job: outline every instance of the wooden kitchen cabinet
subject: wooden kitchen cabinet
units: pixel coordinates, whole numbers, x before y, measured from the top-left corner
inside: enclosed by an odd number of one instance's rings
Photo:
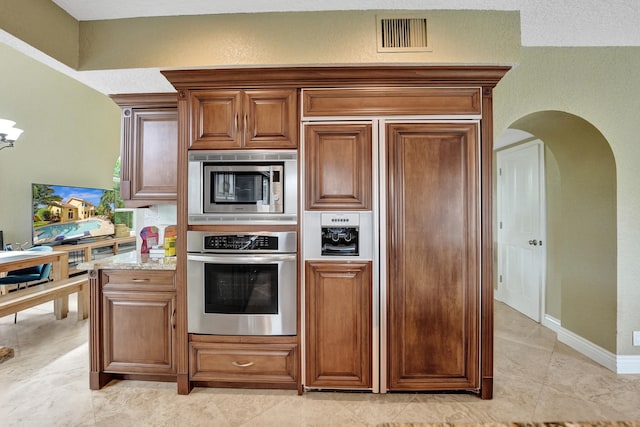
[[[96,296],[92,293],[92,317],[94,321],[91,332],[92,357],[90,383],[91,389],[98,389],[114,378],[150,379],[154,380],[175,381],[176,375],[175,352],[175,336],[176,308],[175,276],[173,271],[113,270],[101,270],[97,283],[92,283],[93,287],[98,287],[99,291]]]
[[[176,94],[127,94],[125,95],[112,95],[111,98],[122,108],[121,131],[121,176],[120,187],[121,195],[126,207],[140,207],[163,203],[177,203],[177,163],[178,143],[177,132],[178,126]]]
[[[175,307],[175,296],[167,293],[161,293],[103,292],[103,310],[104,372],[171,374],[175,372],[172,351],[173,333],[172,318]]]
[[[305,387],[329,388],[368,389],[372,387],[372,312],[371,308],[372,290],[372,263],[368,261],[306,261],[305,266],[305,285],[306,378]]]
[[[319,89],[315,88],[302,91],[303,117],[308,118],[344,117],[401,116],[416,116],[437,115],[454,117],[481,113],[481,91],[476,87],[420,87],[416,85],[409,87],[376,87],[372,85],[364,88]]]
[[[297,89],[253,89],[251,90],[198,90],[190,92],[191,114],[191,136],[190,149],[297,149],[297,131],[298,127],[297,112]]]
[[[297,337],[293,336],[225,336],[199,335],[191,334],[189,348],[189,377],[193,384],[199,384],[220,387],[260,388],[299,389],[299,357]]]
[[[361,66],[277,67],[161,71],[177,90],[180,116],[180,150],[185,153],[194,148],[253,148],[235,134],[244,123],[243,91],[285,89],[300,92],[300,120],[295,123],[311,132],[348,125],[353,132],[358,123],[371,122],[375,163],[373,172],[375,193],[367,198],[366,180],[360,172],[365,137],[363,129],[343,138],[343,146],[327,137],[303,133],[305,143],[301,151],[301,172],[315,184],[304,187],[305,210],[369,210],[377,220],[381,256],[372,269],[373,282],[382,284],[372,296],[380,301],[379,323],[374,325],[373,344],[372,391],[460,391],[476,393],[484,399],[492,399],[493,387],[493,154],[493,89],[511,67],[488,65],[376,65]],[[340,317],[343,310],[349,313],[344,324],[358,324],[360,314],[345,307],[359,304],[357,293],[341,299],[322,290],[331,288],[331,280],[308,269],[310,287],[301,311],[301,319],[305,319],[304,350],[305,386],[327,380],[328,386],[362,389],[368,384],[364,373],[348,365],[348,360],[331,359],[329,344],[336,338],[344,348],[358,349],[351,353],[361,366],[366,363],[364,335],[359,329],[347,334],[333,325],[337,336],[326,341],[315,337],[333,328],[314,321],[320,316],[309,311],[321,309]],[[190,392],[188,356],[178,357],[178,391],[183,394]],[[180,215],[187,215],[188,183],[184,180],[178,193]],[[180,352],[188,353],[186,322],[179,322],[178,336]],[[358,290],[361,282],[343,272],[344,292]],[[204,95],[227,94],[228,101],[207,107]],[[178,296],[186,294],[186,271],[178,271]],[[178,231],[178,241],[185,241],[188,227],[184,222]],[[317,361],[309,358],[326,351],[328,356]],[[187,156],[182,156],[181,169],[188,170]],[[330,176],[325,165],[332,165],[337,177]],[[178,257],[178,262],[186,262],[186,249]],[[328,301],[341,308],[332,311]],[[315,149],[312,159],[306,154]]]
[[[387,183],[388,246],[387,250],[388,338],[388,387],[391,391],[478,389],[479,385],[479,301],[480,235],[479,198],[478,125],[473,123],[436,123],[414,124],[387,124],[387,176],[395,177]]]
[[[346,124],[310,124],[305,126],[305,152],[304,157],[306,172],[306,210],[370,210],[372,203],[372,124]]]

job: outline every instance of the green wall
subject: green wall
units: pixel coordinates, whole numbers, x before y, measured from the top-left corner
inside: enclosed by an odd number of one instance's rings
[[[636,309],[640,296],[640,288],[635,284],[640,274],[640,263],[636,262],[640,254],[640,227],[637,219],[640,208],[640,169],[636,166],[640,160],[640,146],[636,130],[640,76],[636,71],[640,65],[640,47],[608,47],[603,48],[522,48],[520,64],[507,74],[494,91],[495,130],[498,135],[517,120],[537,112],[551,110],[570,113],[581,118],[595,127],[609,144],[615,161],[616,187],[615,201],[617,212],[616,234],[617,238],[617,265],[616,310],[603,315],[603,322],[608,317],[614,317],[615,329],[607,332],[615,337],[615,354],[640,355],[639,349],[631,345],[632,330],[640,330],[640,311]],[[575,304],[574,312],[587,311],[600,304],[613,305],[610,301],[599,302],[597,295],[575,288],[567,295],[563,278],[562,311],[561,317],[562,325],[580,323],[579,316],[569,319],[565,309]],[[611,350],[608,340],[602,340],[600,326],[587,331],[582,324],[566,328]],[[580,243],[598,247],[598,240]],[[606,244],[602,251],[612,251]],[[574,213],[579,221],[580,213]],[[566,204],[571,201],[567,199],[562,202]],[[579,298],[571,298],[577,293]]]
[[[476,11],[429,11],[427,16],[430,52],[376,53],[376,11],[351,11],[347,12],[317,12],[273,13],[147,18],[81,22],[80,68],[84,70],[147,67],[204,67],[209,66],[270,64],[274,65],[303,64],[328,64],[408,62],[429,63],[435,62],[446,63],[511,63],[517,60],[519,52],[519,16],[518,12]]]
[[[557,238],[562,232],[562,192],[560,167],[552,151],[545,145],[544,159],[545,171],[546,227],[546,275],[545,308],[546,314],[559,321],[562,317],[562,276],[561,241]]]
[[[0,117],[17,122],[15,126],[24,130],[14,148],[6,148],[0,151],[0,228],[4,233],[5,242],[31,242],[31,183],[48,183],[56,185],[67,185],[112,188],[113,167],[119,154],[120,132],[120,110],[109,98],[46,66],[0,43],[0,55],[5,65],[0,68]]]
[[[80,26],[78,22],[50,0],[3,0],[0,4],[0,28],[37,49],[42,51],[68,66],[77,69],[79,58],[79,40]]]

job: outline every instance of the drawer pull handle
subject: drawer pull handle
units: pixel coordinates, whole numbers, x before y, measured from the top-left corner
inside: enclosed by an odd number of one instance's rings
[[[134,282],[147,282],[150,280],[148,279],[141,279],[135,278],[131,280]]]
[[[239,363],[239,362],[234,361],[230,363],[236,367],[242,368],[246,368],[254,365],[254,362]]]

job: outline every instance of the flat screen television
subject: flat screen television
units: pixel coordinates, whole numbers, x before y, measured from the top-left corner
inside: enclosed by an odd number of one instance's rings
[[[111,189],[103,189],[83,187],[66,186],[32,183],[32,216],[33,220],[32,245],[52,245],[77,242],[81,240],[94,239],[114,234],[114,220],[115,192]]]

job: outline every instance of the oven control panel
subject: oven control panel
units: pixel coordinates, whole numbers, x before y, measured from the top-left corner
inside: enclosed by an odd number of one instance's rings
[[[264,231],[252,231],[248,230],[245,232],[240,231],[228,232],[198,231],[187,231],[187,252],[193,254],[234,254],[259,253],[263,254],[272,253],[296,253],[297,249],[297,233],[294,231],[270,232]]]
[[[245,250],[258,251],[262,250],[269,251],[278,251],[278,238],[274,236],[258,235],[213,235],[213,236],[204,236],[204,250],[230,250],[241,251]]]

